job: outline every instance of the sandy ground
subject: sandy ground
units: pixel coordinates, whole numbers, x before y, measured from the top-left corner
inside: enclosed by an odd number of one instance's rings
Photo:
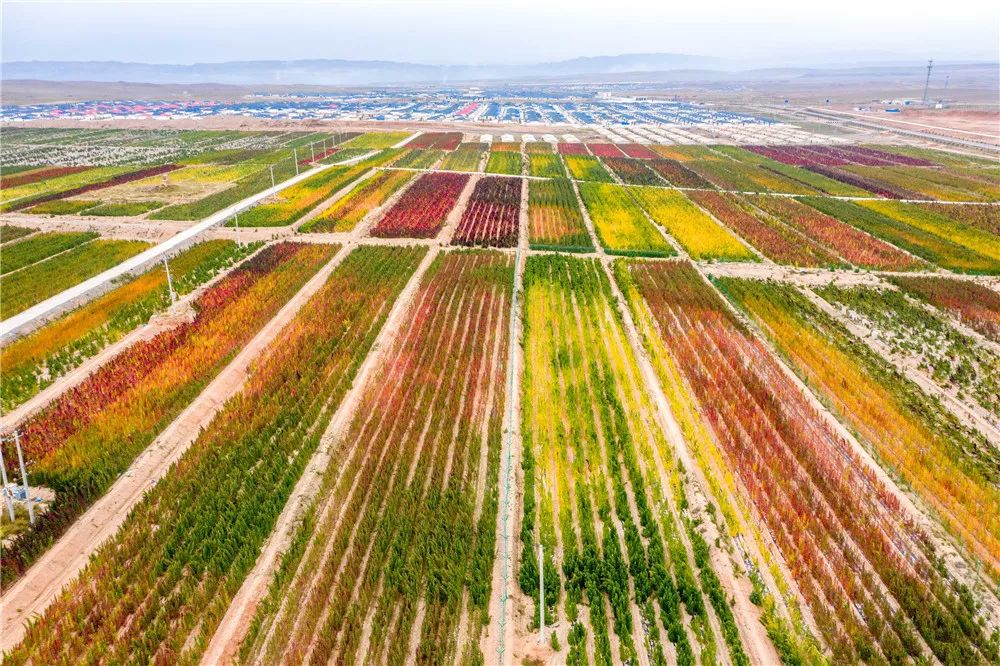
[[[0,599],[3,607],[0,643],[0,651],[8,651],[22,639],[28,619],[43,612],[65,586],[81,571],[97,548],[114,534],[127,517],[128,513],[184,453],[230,397],[240,390],[254,361],[317,290],[323,285],[336,263],[332,260],[307,282],[277,314],[206,388],[136,459],[105,495],[83,514],[63,536]],[[335,256],[343,256],[343,250]]]

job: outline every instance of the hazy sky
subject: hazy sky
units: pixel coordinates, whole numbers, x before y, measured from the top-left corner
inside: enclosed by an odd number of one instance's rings
[[[218,62],[231,60],[327,58],[398,60],[434,64],[516,63],[636,52],[672,52],[717,56],[747,63],[764,59],[794,65],[827,58],[862,61],[889,54],[910,59],[997,59],[1000,48],[1000,3],[995,0],[950,0],[932,3],[895,0],[772,0],[766,3],[735,0],[575,0],[515,0],[319,1],[276,2],[215,0],[196,2],[2,0],[2,60],[111,60],[166,63]]]

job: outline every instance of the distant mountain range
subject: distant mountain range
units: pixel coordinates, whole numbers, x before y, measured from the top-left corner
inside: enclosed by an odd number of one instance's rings
[[[521,65],[436,66],[403,62],[325,59],[284,61],[275,60],[208,63],[185,65],[130,63],[111,61],[17,61],[3,64],[2,75],[4,80],[27,79],[54,81],[134,82],[169,84],[211,83],[241,85],[268,84],[337,85],[438,84],[454,82],[583,78],[632,72],[648,72],[687,69],[725,69],[730,64],[718,58],[668,53],[655,53],[577,58],[561,61]]]

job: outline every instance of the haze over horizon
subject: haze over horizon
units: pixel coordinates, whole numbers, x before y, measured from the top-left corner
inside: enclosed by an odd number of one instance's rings
[[[215,0],[211,2],[32,1],[6,0],[2,6],[2,61],[111,61],[164,64],[184,64],[264,60],[330,59],[392,61],[433,65],[525,64],[585,57],[640,53],[674,53],[720,58],[737,67],[782,66],[875,62],[997,60],[996,45],[1000,39],[1000,5],[979,0],[959,0],[902,15],[893,7],[857,0],[822,6],[805,6],[792,0],[780,0],[758,8],[734,0],[684,7],[634,0],[610,2],[549,2],[542,5],[521,0],[500,3],[445,0],[415,4],[392,0],[329,2],[302,0],[283,2]]]

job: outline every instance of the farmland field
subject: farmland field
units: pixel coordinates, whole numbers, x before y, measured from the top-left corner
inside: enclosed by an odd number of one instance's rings
[[[822,121],[833,108],[716,103],[710,88],[696,104],[647,93],[632,82],[599,87],[557,76],[545,84],[407,85],[248,93],[228,102],[100,101],[4,105],[0,171],[0,447],[8,483],[0,503],[0,653],[5,664],[540,664],[647,666],[1000,664],[1000,243],[999,162],[958,136],[939,151],[931,132],[912,125],[903,140],[854,120]],[[934,117],[984,112],[944,107]],[[146,249],[141,267],[121,264]],[[31,486],[24,490],[18,447]]]
[[[520,179],[491,177],[487,176],[479,180],[475,186],[455,232],[453,243],[460,245],[472,245],[502,247],[511,247],[517,244],[518,228],[521,200],[522,181]]]
[[[394,194],[403,187],[413,178],[413,174],[407,172],[386,170],[379,173],[359,183],[346,195],[301,227],[302,232],[342,232],[351,231],[373,209],[383,204]]]
[[[645,216],[642,210],[631,197],[627,190],[618,185],[593,183],[579,183],[579,193],[594,224],[598,238],[605,250],[612,254],[643,256],[671,256],[677,253],[659,231]]]
[[[757,257],[726,229],[721,226],[689,200],[680,192],[656,188],[636,188],[631,190],[640,204],[654,221],[663,226],[681,245],[693,259],[714,259],[726,261],[756,261]]]
[[[87,660],[100,654],[127,661],[185,656],[196,661],[240,582],[246,574],[291,490],[387,315],[388,310],[423,254],[421,249],[365,248],[353,251],[256,364],[242,391],[220,412],[166,477],[144,497],[110,544],[88,566],[77,583],[65,590],[7,660],[13,663]],[[96,611],[95,622],[84,630],[70,618]],[[191,548],[190,534],[200,533],[199,548]],[[129,583],[123,588],[116,572],[122,572]],[[135,603],[142,598],[153,602],[148,607]],[[230,501],[237,492],[242,501]]]
[[[415,297],[407,330],[387,353],[366,390],[337,456],[339,466],[329,468],[307,535],[308,542],[297,562],[285,564],[295,573],[273,589],[253,634],[243,647],[245,659],[267,663],[297,663],[308,660],[349,664],[384,658],[391,663],[411,662],[417,654],[430,661],[473,660],[487,620],[498,500],[497,495],[506,353],[513,279],[513,257],[490,251],[459,251],[439,255],[428,270]]]
[[[727,656],[735,663],[749,663],[725,601],[720,608],[712,599],[711,584],[719,585],[710,566],[690,550],[689,529],[679,511],[685,497],[675,482],[679,470],[676,458],[655,423],[652,402],[641,386],[639,371],[611,296],[609,281],[597,261],[550,256],[528,258],[525,279],[525,372],[522,390],[525,501],[520,533],[522,553],[518,582],[525,593],[537,599],[538,574],[535,544],[543,544],[547,616],[565,626],[560,638],[568,642],[570,663],[584,661],[590,644],[599,662],[634,661],[640,651],[653,663],[662,663],[668,650],[679,663],[690,663],[696,650],[703,658]],[[719,622],[726,639],[716,631]]]
[[[568,251],[593,251],[594,248],[582,217],[573,187],[567,180],[558,179],[545,181],[529,180],[529,242],[531,247],[537,249],[560,249]]]
[[[0,290],[3,294],[0,304],[0,320],[9,318],[48,298],[124,261],[148,248],[147,242],[100,239],[84,243],[47,260],[40,261],[15,272],[0,276]]]

